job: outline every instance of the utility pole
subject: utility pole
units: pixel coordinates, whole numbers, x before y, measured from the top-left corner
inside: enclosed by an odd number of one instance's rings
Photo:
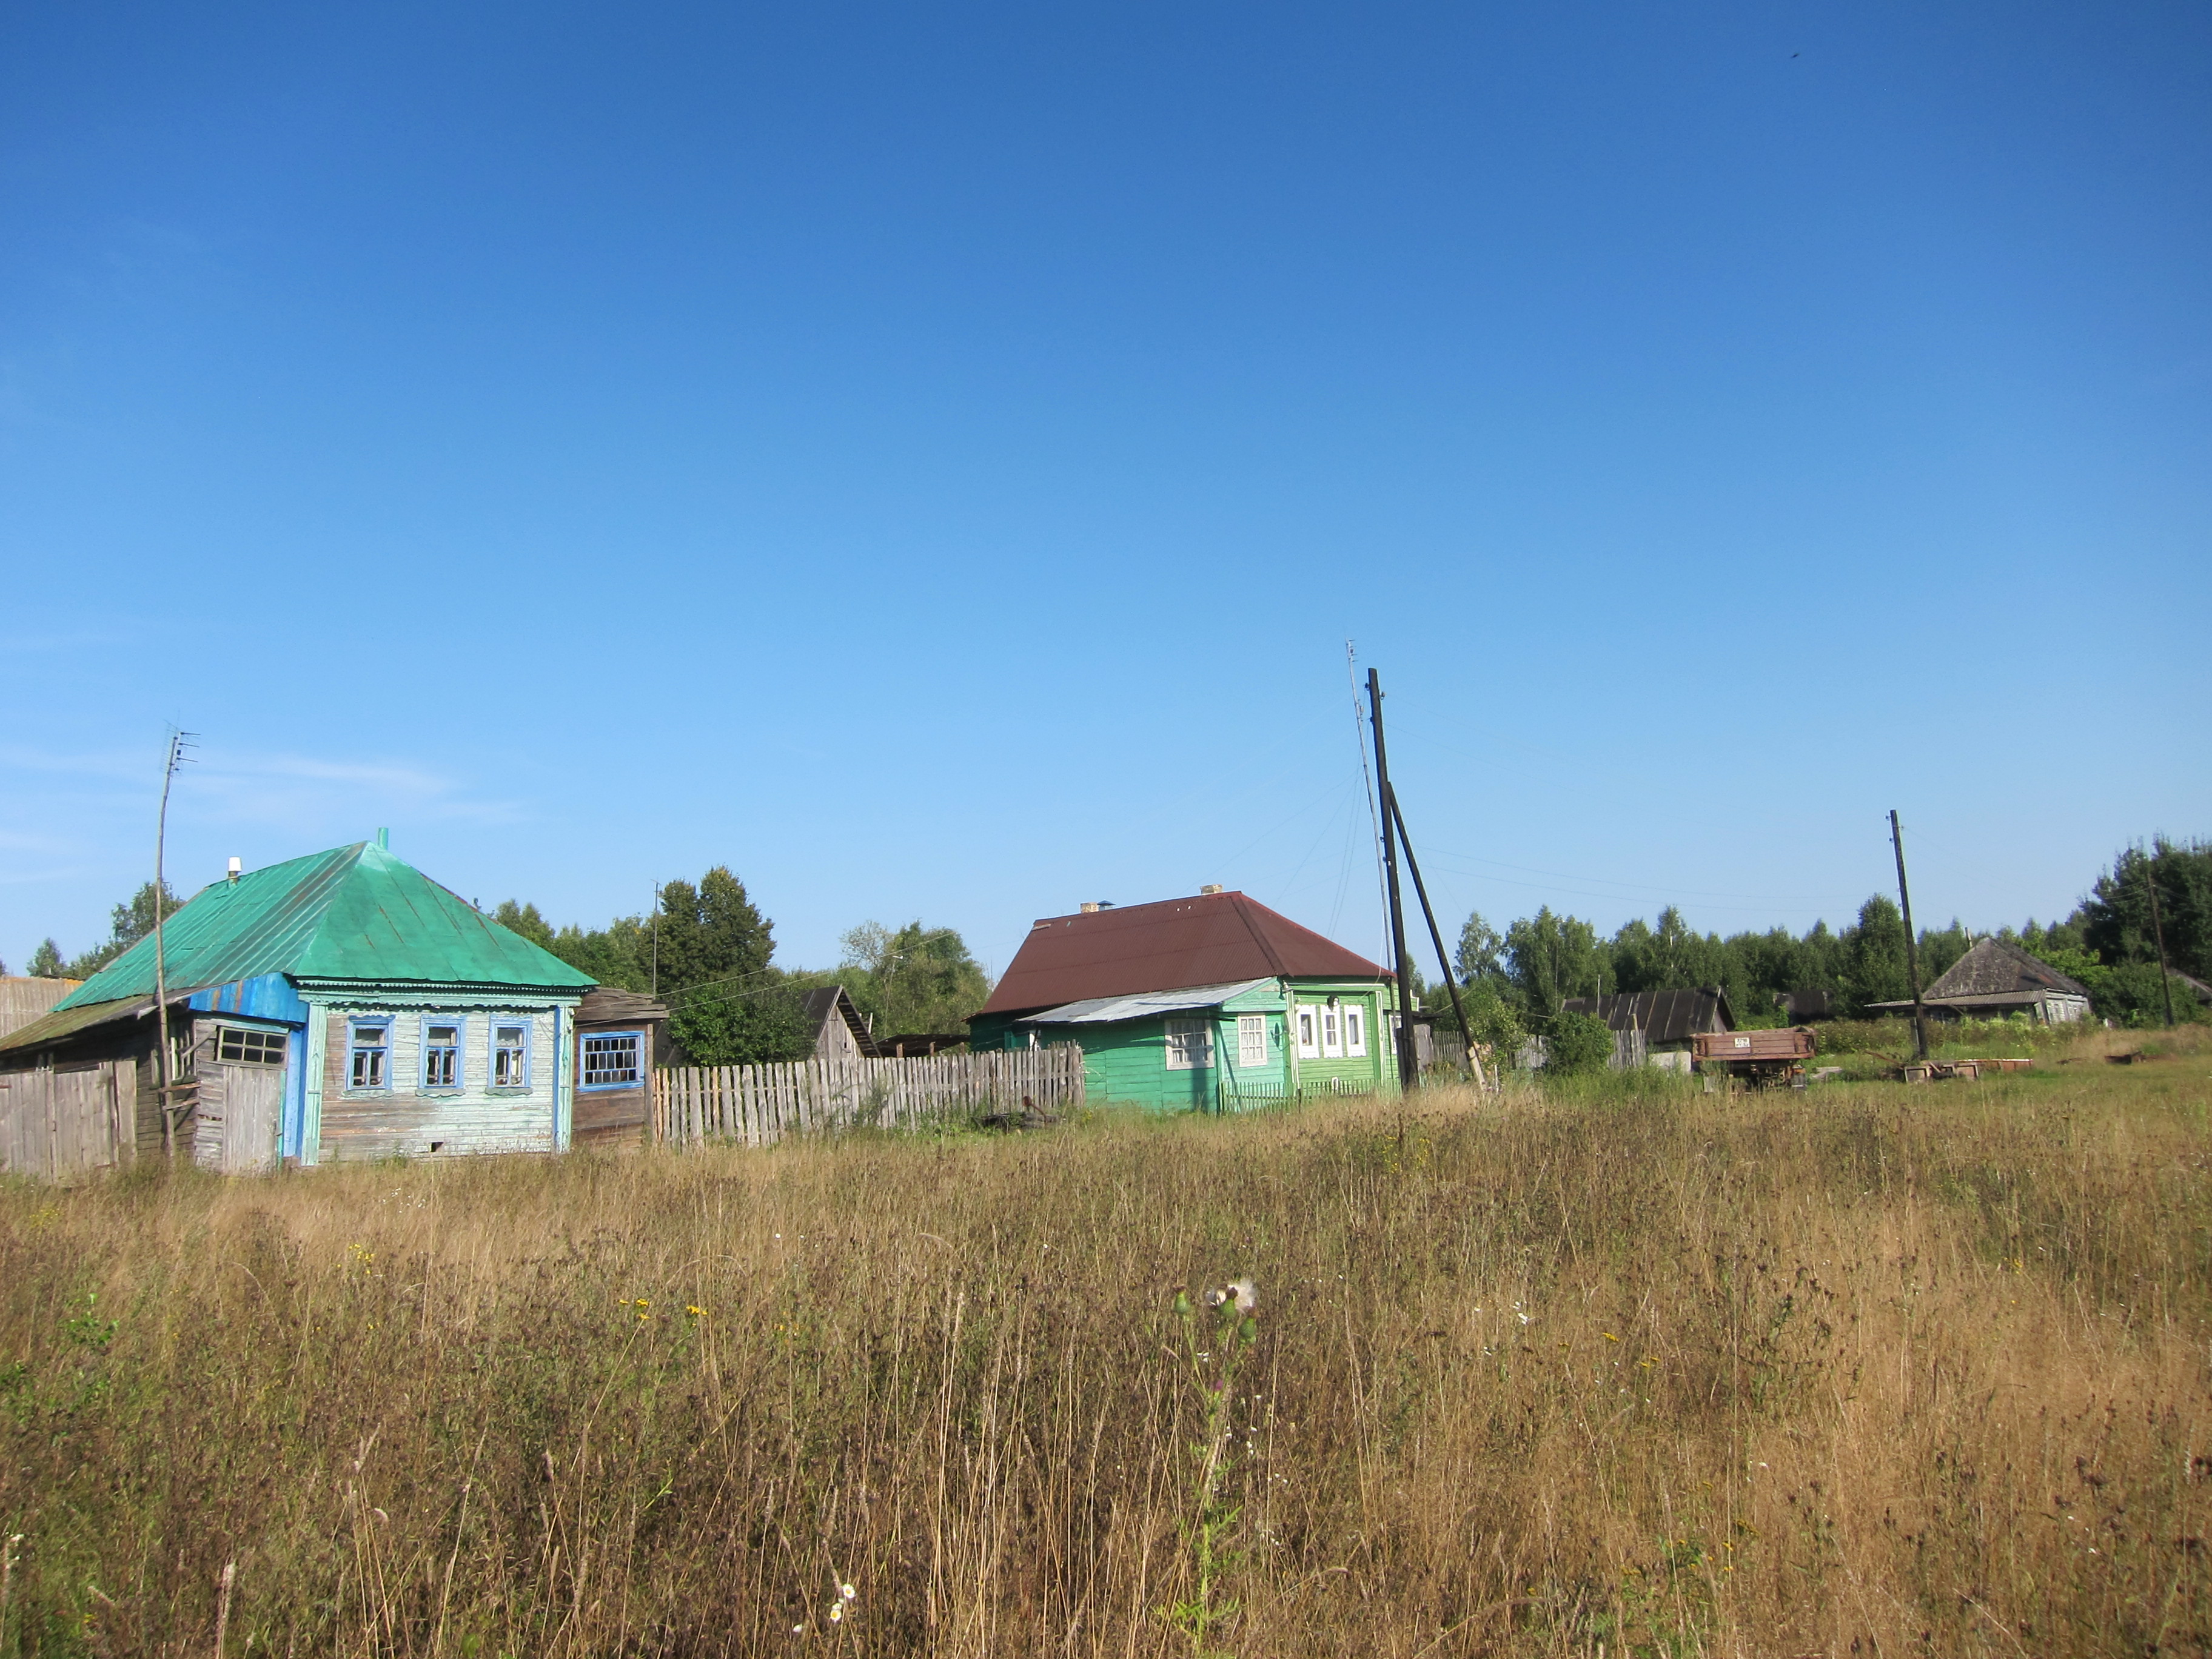
[[[653,906],[651,931],[651,954],[650,982],[651,994],[657,1000],[658,963],[658,942],[659,923],[661,908],[661,885],[656,882],[653,891]]]
[[[1368,682],[1376,763],[1378,801],[1386,813],[1381,824],[1399,1009],[1395,1041],[1401,1091],[1409,1092],[1418,1086],[1418,1066],[1412,1016],[1410,959],[1407,945],[1396,848],[1396,841],[1389,811],[1392,798],[1389,779],[1378,672],[1370,667]]]
[[[2154,936],[2161,975],[2161,985],[2166,1026],[2170,1029],[2175,1025],[2169,970],[2158,900],[2154,856],[2146,856],[2145,869]]]
[[[165,1158],[173,1165],[175,1149],[173,1070],[167,993],[165,949],[165,872],[166,814],[173,781],[186,758],[185,752],[195,735],[171,727],[157,819],[157,837],[153,890],[157,1029],[157,1097],[160,1106]]]
[[[1912,921],[1901,838],[1901,828],[1897,810],[1892,809],[1889,814],[1906,941],[1909,977],[1914,1011],[1913,1018],[1917,1059],[1925,1061],[1929,1053],[1917,958],[1917,940]]]
[[[1443,975],[1462,1036],[1462,1042],[1478,1087],[1487,1087],[1487,1081],[1480,1060],[1442,934],[1432,909],[1394,789],[1388,798],[1388,812],[1404,850],[1418,897],[1438,958]]]

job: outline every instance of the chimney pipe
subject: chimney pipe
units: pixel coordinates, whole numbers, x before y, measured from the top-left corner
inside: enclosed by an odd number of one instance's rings
[[[1221,884],[1209,884],[1201,885],[1200,890],[1200,896],[1212,896],[1220,894],[1225,890]]]
[[[1079,905],[1079,912],[1085,914],[1096,913],[1102,908],[1097,902],[1082,902]]]
[[[227,878],[228,884],[235,884],[239,879],[242,868],[242,861],[240,857],[234,855],[228,860]]]

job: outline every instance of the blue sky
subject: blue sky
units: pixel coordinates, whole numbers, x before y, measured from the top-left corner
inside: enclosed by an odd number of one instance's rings
[[[1381,933],[1345,650],[1384,675],[1396,780],[1442,906],[1504,919],[1548,902],[1612,926],[1675,900],[1700,927],[1840,921],[1891,878],[1883,812],[1905,813],[1919,913],[1985,927],[2065,911],[2122,842],[2212,831],[2204,635],[2212,586],[2212,15],[2198,5],[854,5],[0,6],[0,955],[15,971],[45,934],[80,950],[148,868],[164,723],[202,734],[173,805],[171,866],[182,886],[373,833],[467,897],[531,897],[559,922],[643,908],[655,880],[729,863],[776,922],[785,962],[822,965],[860,920],[949,923],[1002,968],[1030,917],[1230,884],[1370,951]]]

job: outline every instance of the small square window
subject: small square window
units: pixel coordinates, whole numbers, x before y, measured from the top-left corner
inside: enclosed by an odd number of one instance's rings
[[[389,1027],[385,1022],[366,1023],[357,1022],[352,1024],[349,1087],[358,1090],[378,1090],[386,1087]]]
[[[1267,1062],[1267,1017],[1263,1015],[1240,1015],[1237,1018],[1238,1053],[1237,1065],[1244,1068],[1263,1067]]]
[[[221,1062],[280,1066],[286,1063],[287,1038],[283,1033],[227,1027],[219,1028],[216,1057]]]
[[[493,1029],[491,1079],[494,1087],[519,1088],[528,1085],[529,1026],[523,1024],[498,1024]]]
[[[634,1087],[641,1081],[642,1036],[639,1032],[592,1034],[581,1039],[583,1087]]]
[[[460,1064],[461,1028],[458,1023],[426,1023],[423,1036],[422,1087],[432,1090],[450,1090],[460,1087]]]

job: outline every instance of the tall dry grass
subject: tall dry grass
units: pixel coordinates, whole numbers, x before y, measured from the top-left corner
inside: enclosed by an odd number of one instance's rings
[[[859,1139],[772,1151],[336,1170],[260,1182],[144,1179],[0,1193],[0,1538],[9,1537],[0,1654],[212,1653],[228,1563],[229,1655],[1166,1654],[1193,1650],[1194,1528],[1218,1522],[1208,1650],[1241,1654],[2130,1654],[2212,1648],[2205,1541],[2212,1536],[2210,1052],[2187,1038],[2154,1065],[2088,1064],[1948,1088],[1840,1085],[1796,1096],[1705,1097],[1662,1081],[1224,1121],[1108,1121],[1004,1140]],[[1261,1304],[1224,1413],[1202,1308],[1188,1349],[1174,1295],[1249,1273]]]

